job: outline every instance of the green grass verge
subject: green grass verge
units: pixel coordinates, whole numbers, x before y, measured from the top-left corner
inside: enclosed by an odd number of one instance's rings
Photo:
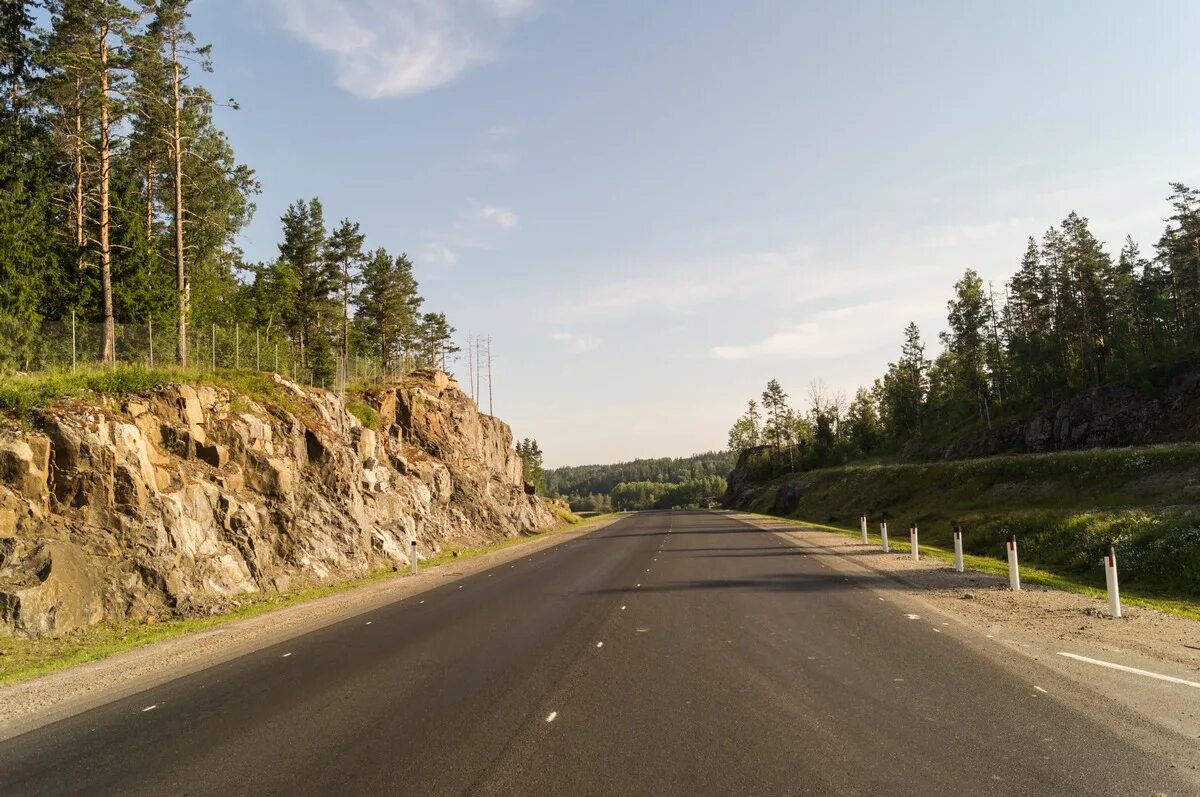
[[[1026,564],[1021,564],[1021,583],[1036,584],[1104,600],[1107,596],[1106,591],[1078,579]],[[1121,595],[1122,603],[1179,615],[1195,620],[1200,620],[1200,602],[1141,593],[1122,586]],[[972,571],[1008,578],[1008,563],[991,557],[964,553],[964,565]],[[762,517],[785,522],[801,527],[818,529],[837,533],[857,539],[861,538],[861,530],[760,513],[749,513]],[[934,545],[918,544],[922,556],[954,564],[953,550]],[[912,553],[906,531],[897,538],[889,537],[889,547],[893,552]],[[881,535],[869,531],[868,538],[874,546],[882,546]]]
[[[128,623],[105,625],[56,638],[32,639],[0,636],[0,685],[10,684],[161,641],[202,631],[285,607],[348,591],[381,580],[409,576],[408,570],[395,571],[389,568],[375,572],[367,576],[338,583],[303,588],[283,593],[242,596],[238,607],[228,612],[213,616],[172,619],[152,624]],[[602,516],[571,524],[566,524],[535,534],[506,539],[490,545],[458,550],[458,557],[451,551],[421,563],[422,568],[437,567],[505,549],[570,529],[592,524],[606,517]]]
[[[104,396],[122,397],[147,393],[172,384],[202,384],[225,388],[265,404],[278,406],[295,414],[299,409],[295,397],[275,383],[266,373],[233,370],[166,367],[149,367],[123,365],[111,368],[82,368],[77,371],[47,372],[25,375],[0,375],[0,411],[8,413],[25,423],[34,422],[39,411],[62,399]]]
[[[811,519],[842,528],[855,528],[861,511],[874,520],[885,517],[902,529],[915,522],[922,530],[922,539],[948,550],[952,546],[951,529],[957,523],[963,525],[966,553],[1005,561],[1005,539],[1017,535],[1024,563],[1099,589],[1105,584],[1099,560],[1113,543],[1121,559],[1122,576],[1129,589],[1167,601],[1200,602],[1200,446],[1193,444],[1172,445],[896,465],[838,467],[794,474],[760,485],[744,508],[770,515]]]

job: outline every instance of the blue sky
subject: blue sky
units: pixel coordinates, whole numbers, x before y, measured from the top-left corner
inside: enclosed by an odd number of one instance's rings
[[[459,330],[493,337],[496,414],[541,443],[549,464],[580,464],[721,448],[733,420],[770,378],[778,378],[801,407],[813,379],[846,394],[877,377],[898,352],[903,324],[915,319],[934,351],[952,283],[970,266],[1000,286],[1018,264],[1026,240],[1077,209],[1115,254],[1127,234],[1148,250],[1161,231],[1169,180],[1200,183],[1200,106],[1192,98],[1200,63],[1200,5],[1193,2],[705,2],[608,0],[196,0],[192,22],[200,40],[212,42],[217,70],[207,85],[242,105],[220,117],[241,159],[255,168],[265,188],[242,244],[251,260],[274,257],[281,212],[296,197],[320,195],[329,217],[360,220],[370,245],[409,253],[430,308],[445,311]]]

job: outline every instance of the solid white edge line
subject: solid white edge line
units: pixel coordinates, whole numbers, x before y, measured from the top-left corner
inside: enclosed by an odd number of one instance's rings
[[[154,704],[149,706],[142,709],[141,711],[144,713],[153,710],[157,708],[157,704]]]
[[[1080,661],[1108,668],[1139,675],[1200,689],[1200,683],[1136,668],[1104,661],[1066,652],[1058,652],[1058,655]]]

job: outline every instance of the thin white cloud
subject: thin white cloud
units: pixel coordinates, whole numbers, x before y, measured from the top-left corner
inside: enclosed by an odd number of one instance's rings
[[[601,344],[598,338],[565,331],[557,330],[550,333],[550,338],[567,351],[573,353],[581,353],[594,350]]]
[[[472,201],[468,207],[460,212],[455,220],[444,228],[427,230],[421,249],[422,255],[428,262],[446,266],[455,266],[459,264],[461,251],[490,250],[496,248],[502,237],[508,235],[520,225],[520,215],[511,208]]]
[[[760,340],[745,345],[724,345],[713,347],[712,354],[715,358],[725,360],[827,359],[848,357],[879,348],[881,342],[890,342],[900,328],[910,319],[905,316],[911,310],[906,302],[880,301],[816,312],[806,317],[803,322],[789,325]]]
[[[273,0],[283,27],[304,42],[333,57],[337,85],[359,97],[373,99],[411,95],[445,85],[474,67],[493,59],[513,26],[535,9],[533,0]]]
[[[479,217],[505,230],[513,229],[519,225],[520,220],[519,215],[508,208],[488,205],[481,208],[479,212]]]
[[[499,151],[483,151],[476,156],[479,163],[494,170],[503,172],[510,171],[518,165],[518,158],[511,153]]]
[[[953,248],[986,243],[996,243],[1015,238],[1020,240],[1029,235],[1031,230],[1036,230],[1037,226],[1033,220],[1013,217],[1006,219],[975,224],[953,225],[943,225],[924,229],[920,234],[921,241],[924,246],[932,248]]]
[[[689,314],[718,303],[748,296],[783,279],[793,279],[804,263],[810,263],[816,250],[809,245],[799,244],[786,250],[736,253],[703,262],[664,265],[657,263],[635,270],[634,274],[573,290],[563,301],[554,303],[551,313],[576,318],[619,320],[647,313]]]
[[[449,266],[453,266],[457,264],[459,259],[458,254],[452,249],[444,244],[435,242],[427,242],[422,248],[421,252],[423,261],[431,264]]]
[[[532,12],[536,5],[535,0],[484,0],[485,4],[501,19],[511,19],[525,16]]]

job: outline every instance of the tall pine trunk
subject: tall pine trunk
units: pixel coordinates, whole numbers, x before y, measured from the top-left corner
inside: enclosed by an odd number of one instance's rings
[[[155,163],[153,158],[148,158],[146,165],[146,189],[145,193],[146,199],[146,235],[148,241],[153,242],[153,231],[155,187]]]
[[[187,335],[187,320],[189,305],[189,287],[186,272],[183,226],[184,222],[182,127],[181,111],[182,105],[177,32],[173,31],[171,38],[172,64],[173,124],[172,136],[174,181],[174,204],[173,217],[177,297],[178,301],[177,356],[180,366],[186,368],[188,360]]]
[[[350,354],[349,333],[349,308],[350,276],[349,272],[350,266],[350,262],[348,258],[343,264],[343,352],[342,367],[348,375],[348,366]]]
[[[82,86],[81,82],[77,77],[76,82],[75,132],[73,144],[74,148],[74,206],[73,235],[77,252],[77,263],[80,279],[85,266],[83,250],[86,244],[84,150],[83,137]]]
[[[103,316],[102,361],[107,365],[115,364],[115,328],[113,312],[112,281],[112,254],[110,244],[110,176],[111,158],[110,103],[109,92],[110,88],[108,40],[109,28],[105,23],[100,29],[100,175],[99,242],[101,264],[101,281]]]

